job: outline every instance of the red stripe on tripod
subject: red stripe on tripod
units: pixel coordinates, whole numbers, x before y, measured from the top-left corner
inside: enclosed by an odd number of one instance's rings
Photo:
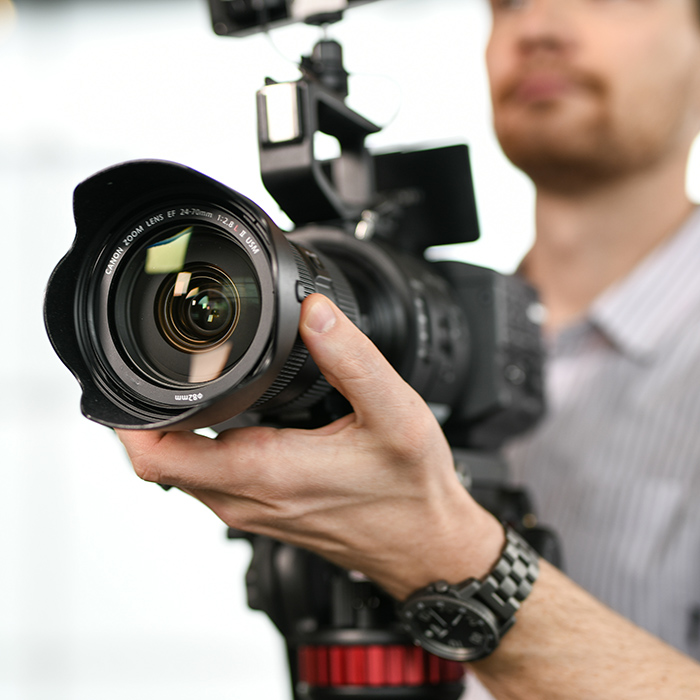
[[[404,660],[406,648],[407,647],[392,645],[387,647],[387,655],[385,667],[384,685],[393,686],[400,686],[404,684],[404,678],[403,674],[404,666]]]
[[[346,663],[345,674],[346,685],[358,685],[363,686],[367,684],[367,663],[365,651],[364,647],[349,647],[345,649],[345,659]]]
[[[328,648],[329,674],[329,681],[328,686],[335,687],[346,685],[345,679],[343,674],[344,668],[344,648],[339,646],[331,646]]]
[[[373,687],[382,686],[384,683],[384,672],[386,655],[385,653],[386,647],[379,645],[366,646],[367,660],[367,685]]]
[[[411,686],[425,685],[425,664],[426,656],[422,648],[414,647],[407,649],[406,663],[405,684]]]
[[[460,681],[465,671],[458,662],[442,660],[413,645],[381,645],[353,646],[331,645],[309,645],[300,647],[298,651],[298,672],[300,680],[312,687],[334,687],[351,686],[384,687],[436,685]]]

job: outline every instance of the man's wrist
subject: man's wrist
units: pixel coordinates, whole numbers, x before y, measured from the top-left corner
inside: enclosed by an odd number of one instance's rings
[[[434,654],[447,659],[466,662],[481,659],[492,653],[498,646],[502,637],[515,624],[515,614],[531,592],[539,572],[539,557],[524,539],[508,526],[504,526],[506,541],[500,556],[491,570],[481,579],[469,578],[456,585],[451,585],[443,580],[437,581],[413,593],[399,608],[399,615],[407,632],[413,637],[415,643]]]
[[[451,584],[457,584],[468,578],[480,579],[487,575],[499,559],[507,541],[502,524],[491,514],[476,504],[465,490],[459,497],[450,515],[444,518],[448,523],[431,534],[426,532],[426,537],[420,542],[413,543],[403,565],[395,572],[396,576],[384,586],[389,593],[398,600],[404,600],[417,590],[439,580],[444,580]]]

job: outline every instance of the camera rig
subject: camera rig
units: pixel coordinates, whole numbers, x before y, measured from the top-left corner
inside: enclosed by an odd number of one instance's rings
[[[259,149],[262,181],[296,227],[284,235],[254,203],[201,174],[171,163],[139,161],[109,168],[80,184],[75,192],[76,239],[73,247],[57,267],[46,290],[45,318],[50,340],[83,387],[82,411],[88,418],[115,427],[184,429],[251,421],[289,427],[313,427],[344,415],[351,408],[323,379],[296,336],[298,308],[305,295],[319,291],[334,299],[434,409],[451,444],[460,479],[480,503],[521,532],[544,557],[556,562],[560,554],[553,533],[537,526],[528,494],[507,484],[507,469],[497,452],[503,441],[533,425],[542,414],[542,353],[534,292],[518,278],[459,262],[425,263],[423,253],[430,246],[476,240],[479,234],[467,146],[370,154],[364,139],[380,128],[347,107],[348,84],[339,43],[323,38],[300,63],[301,79],[286,83],[267,82],[257,95]],[[294,700],[414,698],[418,700],[456,700],[463,692],[463,670],[460,664],[439,659],[414,646],[398,624],[394,601],[358,573],[344,571],[310,553],[260,536],[229,530],[229,537],[250,540],[254,553],[246,578],[249,607],[265,611],[286,639]],[[297,20],[289,11],[296,2],[209,0],[217,33],[243,35],[265,24]],[[314,138],[319,131],[338,139],[341,155],[325,162],[315,158]],[[312,23],[337,21],[343,9],[319,13],[313,2]],[[211,374],[211,357],[218,363],[223,349],[225,357]],[[362,3],[326,1],[325,7]]]

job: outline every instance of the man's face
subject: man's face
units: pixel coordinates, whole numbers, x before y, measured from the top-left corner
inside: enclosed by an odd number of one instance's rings
[[[507,156],[542,186],[578,189],[651,166],[663,159],[685,153],[700,124],[700,25],[695,0],[492,0],[493,28],[487,52],[496,133]]]

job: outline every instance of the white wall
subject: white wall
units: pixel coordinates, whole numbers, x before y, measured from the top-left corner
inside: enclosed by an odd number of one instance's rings
[[[295,78],[297,72],[260,36],[239,40],[219,38],[212,33],[204,0],[21,3],[14,22],[0,28],[0,476],[0,697],[4,700],[88,700],[283,699],[289,697],[281,642],[265,616],[247,610],[242,582],[250,553],[246,544],[226,542],[220,521],[185,496],[142,483],[134,476],[113,434],[79,416],[79,388],[52,352],[44,333],[41,314],[43,289],[50,272],[73,238],[71,192],[76,183],[103,167],[129,158],[158,157],[187,163],[246,193],[277,217],[277,210],[258,179],[253,96],[267,74],[279,79]],[[467,248],[467,259],[510,271],[528,246],[532,230],[532,195],[528,182],[505,163],[491,135],[482,56],[489,21],[485,2],[471,0],[384,0],[352,11],[332,33],[344,44],[347,67],[354,73],[351,104],[377,122],[396,117],[373,142],[383,145],[465,140],[471,144],[484,240]],[[310,49],[319,33],[305,26],[282,29],[273,37],[280,51],[293,59]],[[7,17],[9,0],[0,0],[0,17]]]

